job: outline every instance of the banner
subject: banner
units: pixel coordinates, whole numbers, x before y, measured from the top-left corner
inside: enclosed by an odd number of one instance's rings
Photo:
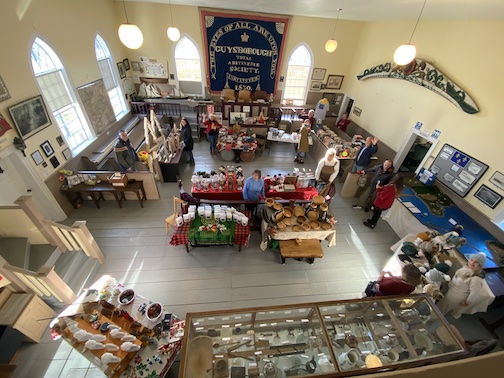
[[[207,81],[211,91],[221,91],[225,88],[250,91],[263,90],[269,93],[274,93],[278,71],[280,67],[283,47],[290,17],[271,17],[260,15],[251,15],[202,10],[200,11],[204,43],[207,60]]]

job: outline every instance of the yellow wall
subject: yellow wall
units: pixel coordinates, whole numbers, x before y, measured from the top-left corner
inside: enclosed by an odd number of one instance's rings
[[[421,20],[413,40],[419,51],[418,56],[433,63],[472,96],[482,111],[476,115],[466,114],[441,97],[425,89],[403,81],[390,79],[370,79],[360,82],[354,77],[364,69],[391,60],[396,47],[409,39],[414,21],[378,22],[356,22],[340,20],[335,34],[339,48],[332,54],[325,52],[324,43],[332,36],[335,20],[292,16],[279,75],[284,76],[289,55],[298,44],[304,42],[310,46],[314,56],[314,67],[327,69],[325,80],[329,74],[345,75],[342,91],[355,97],[357,106],[362,109],[361,118],[351,115],[353,120],[380,138],[392,148],[398,149],[409,130],[417,121],[421,121],[428,130],[441,130],[440,143],[435,156],[445,141],[488,164],[490,168],[481,181],[504,195],[487,181],[496,170],[504,171],[498,142],[504,139],[504,111],[499,94],[504,82],[500,69],[504,56],[504,48],[498,44],[490,49],[488,41],[493,41],[504,32],[504,22],[492,21],[433,21]],[[168,66],[168,73],[175,73],[173,57],[174,43],[166,37],[166,28],[171,25],[169,5],[126,2],[130,22],[137,24],[144,33],[144,44],[139,50],[129,50],[122,45],[117,36],[118,25],[125,21],[122,3],[109,0],[70,1],[66,0],[11,0],[3,2],[0,17],[2,56],[0,63],[0,73],[13,98],[0,103],[0,112],[10,121],[7,108],[39,93],[32,75],[29,58],[31,43],[35,35],[41,35],[61,57],[74,88],[101,78],[94,54],[94,40],[97,33],[104,37],[116,62],[128,57],[130,61],[138,61],[140,56],[146,56]],[[172,5],[174,25],[196,42],[203,54],[202,38],[198,7]],[[49,140],[60,162],[64,161],[61,151],[66,147],[58,147],[55,139],[59,134],[57,127],[53,125],[26,140],[28,157],[44,140]],[[487,216],[492,219],[504,205],[493,210],[478,201],[472,191],[466,200]],[[7,133],[0,141],[0,150],[11,143],[14,133]]]
[[[437,129],[441,131],[440,142],[434,152],[434,158],[445,142],[489,165],[489,169],[471,192],[464,198],[490,218],[494,218],[503,207],[503,202],[494,210],[483,204],[473,195],[481,184],[486,184],[501,195],[504,193],[487,181],[496,170],[504,171],[500,141],[504,140],[504,108],[501,94],[504,83],[501,67],[504,59],[504,47],[498,43],[492,49],[487,41],[495,41],[495,36],[504,33],[504,21],[427,21],[421,20],[412,42],[416,45],[418,58],[429,61],[467,92],[475,101],[481,111],[474,115],[467,114],[440,96],[422,87],[398,79],[370,79],[359,81],[354,77],[364,69],[392,60],[395,49],[409,38],[413,25],[412,21],[365,23],[352,67],[348,75],[353,78],[347,82],[346,92],[356,97],[356,106],[362,109],[362,117],[350,116],[353,120],[397,150],[410,129],[419,121],[431,132]]]

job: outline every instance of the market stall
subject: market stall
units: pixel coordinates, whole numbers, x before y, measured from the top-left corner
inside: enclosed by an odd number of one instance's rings
[[[103,276],[61,313],[51,324],[51,333],[55,339],[61,337],[92,363],[103,371],[107,377],[115,378],[120,377],[128,378],[147,377],[163,378],[170,368],[181,346],[185,322],[167,311],[160,303],[152,301],[119,283],[111,276]]]
[[[259,148],[254,134],[249,135],[245,132],[233,132],[233,130],[226,130],[224,127],[218,137],[217,148],[223,160],[229,162],[233,160],[238,163],[241,161],[250,162],[255,159],[255,151]]]
[[[190,206],[187,214],[182,214],[177,220],[179,226],[175,229],[171,239],[170,244],[176,246],[184,244],[188,253],[189,251],[189,243],[193,246],[232,245],[238,245],[240,251],[242,246],[248,246],[250,235],[250,227],[249,223],[250,213],[249,211],[238,212],[235,208],[217,205],[212,206],[209,205],[205,206],[195,207]]]

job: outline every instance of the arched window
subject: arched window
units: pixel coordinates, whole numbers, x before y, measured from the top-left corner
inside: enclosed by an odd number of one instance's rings
[[[311,69],[312,67],[312,55],[309,49],[306,45],[302,44],[294,50],[289,59],[285,83],[285,88],[283,92],[283,100],[292,100],[294,105],[303,105],[305,102]]]
[[[75,155],[91,142],[93,135],[89,127],[67,76],[64,68],[60,60],[51,47],[39,38],[36,38],[32,46],[31,53],[31,60],[33,72],[43,97],[72,153]]]
[[[202,75],[200,54],[195,43],[185,36],[177,43],[175,50],[175,62],[178,82],[180,90],[185,94],[197,95],[199,96],[203,94],[203,90]]]
[[[116,119],[121,119],[120,115],[126,114],[127,110],[126,104],[124,98],[123,92],[119,83],[117,72],[114,68],[113,60],[106,44],[101,36],[97,35],[95,41],[95,51],[96,57],[101,74],[113,108]]]

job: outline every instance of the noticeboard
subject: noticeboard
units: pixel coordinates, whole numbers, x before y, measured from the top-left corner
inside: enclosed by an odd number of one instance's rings
[[[437,175],[437,180],[441,182],[454,192],[461,197],[465,197],[487,170],[489,166],[448,144],[444,144],[441,150],[428,170]]]

